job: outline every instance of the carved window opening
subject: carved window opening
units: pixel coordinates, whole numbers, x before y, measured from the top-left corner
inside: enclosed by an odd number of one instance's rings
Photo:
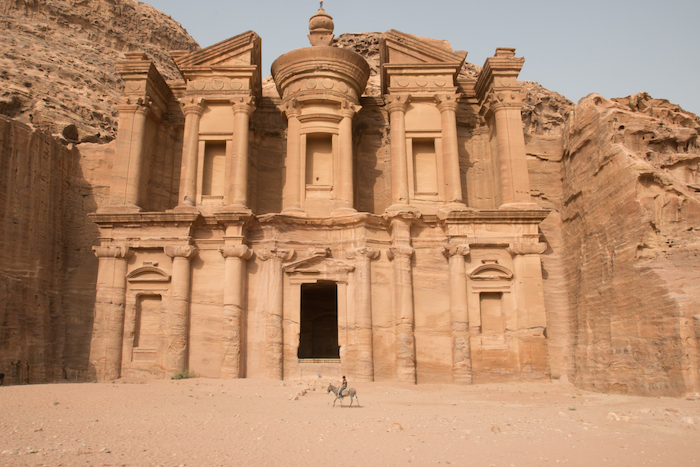
[[[225,178],[226,141],[205,141],[203,168],[202,187],[202,196],[213,197],[223,197]]]
[[[306,135],[306,172],[305,177],[307,186],[314,186],[321,187],[333,185],[333,141],[332,134],[326,133],[316,133]]]
[[[433,138],[412,139],[412,152],[414,191],[416,197],[427,196],[438,196],[438,178],[437,163],[435,141]]]
[[[142,295],[137,297],[135,310],[134,349],[138,349],[155,350],[159,347],[161,335],[161,311],[162,297],[159,295]]]
[[[503,313],[503,293],[499,292],[480,292],[480,299],[481,325],[482,342],[485,343],[499,344],[504,342],[505,324]]]
[[[319,282],[301,285],[301,296],[300,339],[298,353],[298,359],[318,359],[339,358],[338,332],[338,291],[336,283],[331,281],[317,281]]]

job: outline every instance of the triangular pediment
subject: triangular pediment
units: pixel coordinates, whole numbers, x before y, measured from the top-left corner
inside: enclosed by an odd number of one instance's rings
[[[448,42],[424,38],[394,30],[390,30],[384,34],[384,38],[380,47],[382,64],[402,64],[409,65],[432,64],[461,64],[464,60],[467,54],[463,51],[454,52]]]
[[[217,68],[227,68],[256,65],[260,68],[261,60],[261,41],[259,36],[253,31],[248,31],[218,43],[200,50],[188,54],[173,53],[173,57],[179,69],[184,72],[189,69],[206,67]]]
[[[295,273],[320,275],[324,277],[331,277],[340,274],[346,274],[354,270],[354,266],[343,261],[337,260],[330,258],[330,250],[326,248],[312,248],[309,252],[309,256],[305,258],[284,265],[283,269],[288,273]]]

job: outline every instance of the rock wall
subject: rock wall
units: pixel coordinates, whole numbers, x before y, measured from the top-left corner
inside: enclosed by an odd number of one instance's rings
[[[700,202],[698,196],[698,166],[700,151],[697,140],[700,123],[697,117],[663,101],[642,94],[611,102],[598,95],[587,96],[573,110],[564,135],[562,228],[565,258],[565,278],[568,287],[574,327],[573,346],[576,361],[575,382],[578,386],[602,391],[650,395],[676,395],[698,390],[697,322],[700,305]]]
[[[71,142],[108,142],[115,138],[118,118],[116,107],[123,86],[114,64],[123,57],[124,52],[142,50],[153,60],[166,79],[181,79],[167,51],[180,49],[192,51],[200,48],[180,25],[166,15],[147,5],[134,0],[0,0],[0,114],[11,117]]]
[[[78,277],[67,279],[73,272],[76,229],[74,225],[76,202],[81,202],[80,188],[70,183],[79,170],[79,153],[62,145],[46,133],[32,130],[25,125],[0,116],[0,172],[4,179],[0,186],[0,291],[0,368],[8,384],[45,382],[60,379],[80,380],[83,376],[80,355],[86,355],[90,329],[89,299],[81,311],[75,306],[74,293],[81,286],[76,284]]]

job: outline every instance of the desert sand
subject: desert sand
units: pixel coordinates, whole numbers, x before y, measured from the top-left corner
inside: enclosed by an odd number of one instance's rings
[[[121,380],[111,383],[29,385],[0,387],[0,466],[115,466],[344,465],[442,465],[509,466],[600,465],[633,466],[645,465],[688,466],[700,463],[700,399],[648,398],[587,392],[564,383],[477,384],[473,386],[354,383],[361,406],[332,406],[334,396],[325,392],[330,381],[337,383],[336,376],[310,380],[294,381],[188,379],[147,381]]]

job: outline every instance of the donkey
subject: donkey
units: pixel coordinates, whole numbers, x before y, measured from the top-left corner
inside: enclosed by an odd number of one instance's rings
[[[339,394],[339,389],[331,384],[330,383],[327,389],[327,393],[333,392],[335,396],[333,404],[333,408],[336,401],[340,398],[340,403],[342,408],[342,398],[346,396],[350,396],[350,406],[352,406],[353,400],[357,401],[357,406],[360,406],[358,398],[357,400],[356,390],[353,388],[349,388],[344,391],[345,394]]]

